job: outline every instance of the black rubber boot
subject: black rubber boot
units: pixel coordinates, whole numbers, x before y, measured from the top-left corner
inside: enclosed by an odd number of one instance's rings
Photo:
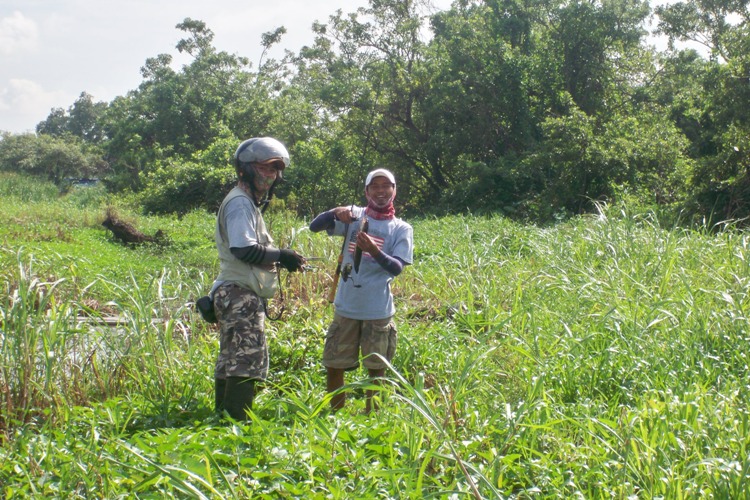
[[[216,378],[215,381],[215,411],[218,413],[222,413],[224,410],[224,403],[226,388],[226,379],[220,379]]]
[[[229,416],[238,421],[243,421],[248,419],[246,412],[252,409],[252,405],[254,397],[254,380],[249,378],[241,377],[227,377],[226,384],[224,402],[224,409],[228,412]]]

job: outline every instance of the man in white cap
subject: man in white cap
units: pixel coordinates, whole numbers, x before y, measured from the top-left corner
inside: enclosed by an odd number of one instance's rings
[[[236,420],[245,420],[253,402],[256,382],[267,379],[269,360],[265,332],[265,301],[274,295],[278,285],[276,263],[291,271],[300,271],[305,263],[304,258],[292,250],[276,248],[263,220],[262,209],[267,203],[290,160],[286,149],[277,139],[263,137],[244,140],[236,150],[233,160],[239,182],[224,199],[218,211],[215,237],[220,263],[220,271],[209,294],[213,300],[213,306],[220,330],[220,349],[215,368],[215,405],[217,413],[225,411]]]
[[[345,372],[359,368],[361,357],[370,377],[376,380],[385,374],[385,360],[391,361],[395,353],[397,340],[396,328],[393,320],[395,309],[390,283],[413,259],[413,231],[410,225],[395,216],[394,200],[396,195],[396,183],[394,175],[386,169],[380,168],[368,173],[365,182],[366,207],[340,206],[319,214],[309,225],[312,232],[326,231],[330,236],[345,236],[347,244],[343,248],[342,271],[334,302],[335,314],[327,333],[322,361],[327,370],[327,392],[335,392],[343,386]],[[331,398],[331,406],[334,411],[344,407],[346,394],[340,391]],[[373,391],[366,391],[365,413],[374,409]],[[367,227],[365,231],[359,231],[365,220]]]

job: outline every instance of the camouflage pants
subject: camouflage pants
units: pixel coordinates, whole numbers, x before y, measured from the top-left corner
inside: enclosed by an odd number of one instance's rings
[[[269,358],[265,334],[265,312],[263,300],[250,290],[229,283],[220,286],[214,293],[214,306],[220,329],[220,350],[215,369],[215,378],[222,379],[229,377],[242,377],[265,380],[268,374]]]

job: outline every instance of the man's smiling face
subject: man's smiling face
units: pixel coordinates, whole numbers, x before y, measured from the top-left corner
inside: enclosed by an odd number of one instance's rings
[[[367,188],[367,193],[370,200],[377,206],[382,208],[388,206],[393,198],[395,187],[386,176],[379,176],[372,179],[372,180]]]

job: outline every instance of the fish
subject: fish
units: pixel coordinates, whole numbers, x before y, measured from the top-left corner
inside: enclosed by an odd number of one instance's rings
[[[356,246],[354,256],[354,263],[353,265],[355,272],[359,273],[359,268],[361,263],[362,255],[362,249],[358,246]],[[367,233],[369,224],[367,219],[366,214],[363,213],[359,231],[362,232]]]

